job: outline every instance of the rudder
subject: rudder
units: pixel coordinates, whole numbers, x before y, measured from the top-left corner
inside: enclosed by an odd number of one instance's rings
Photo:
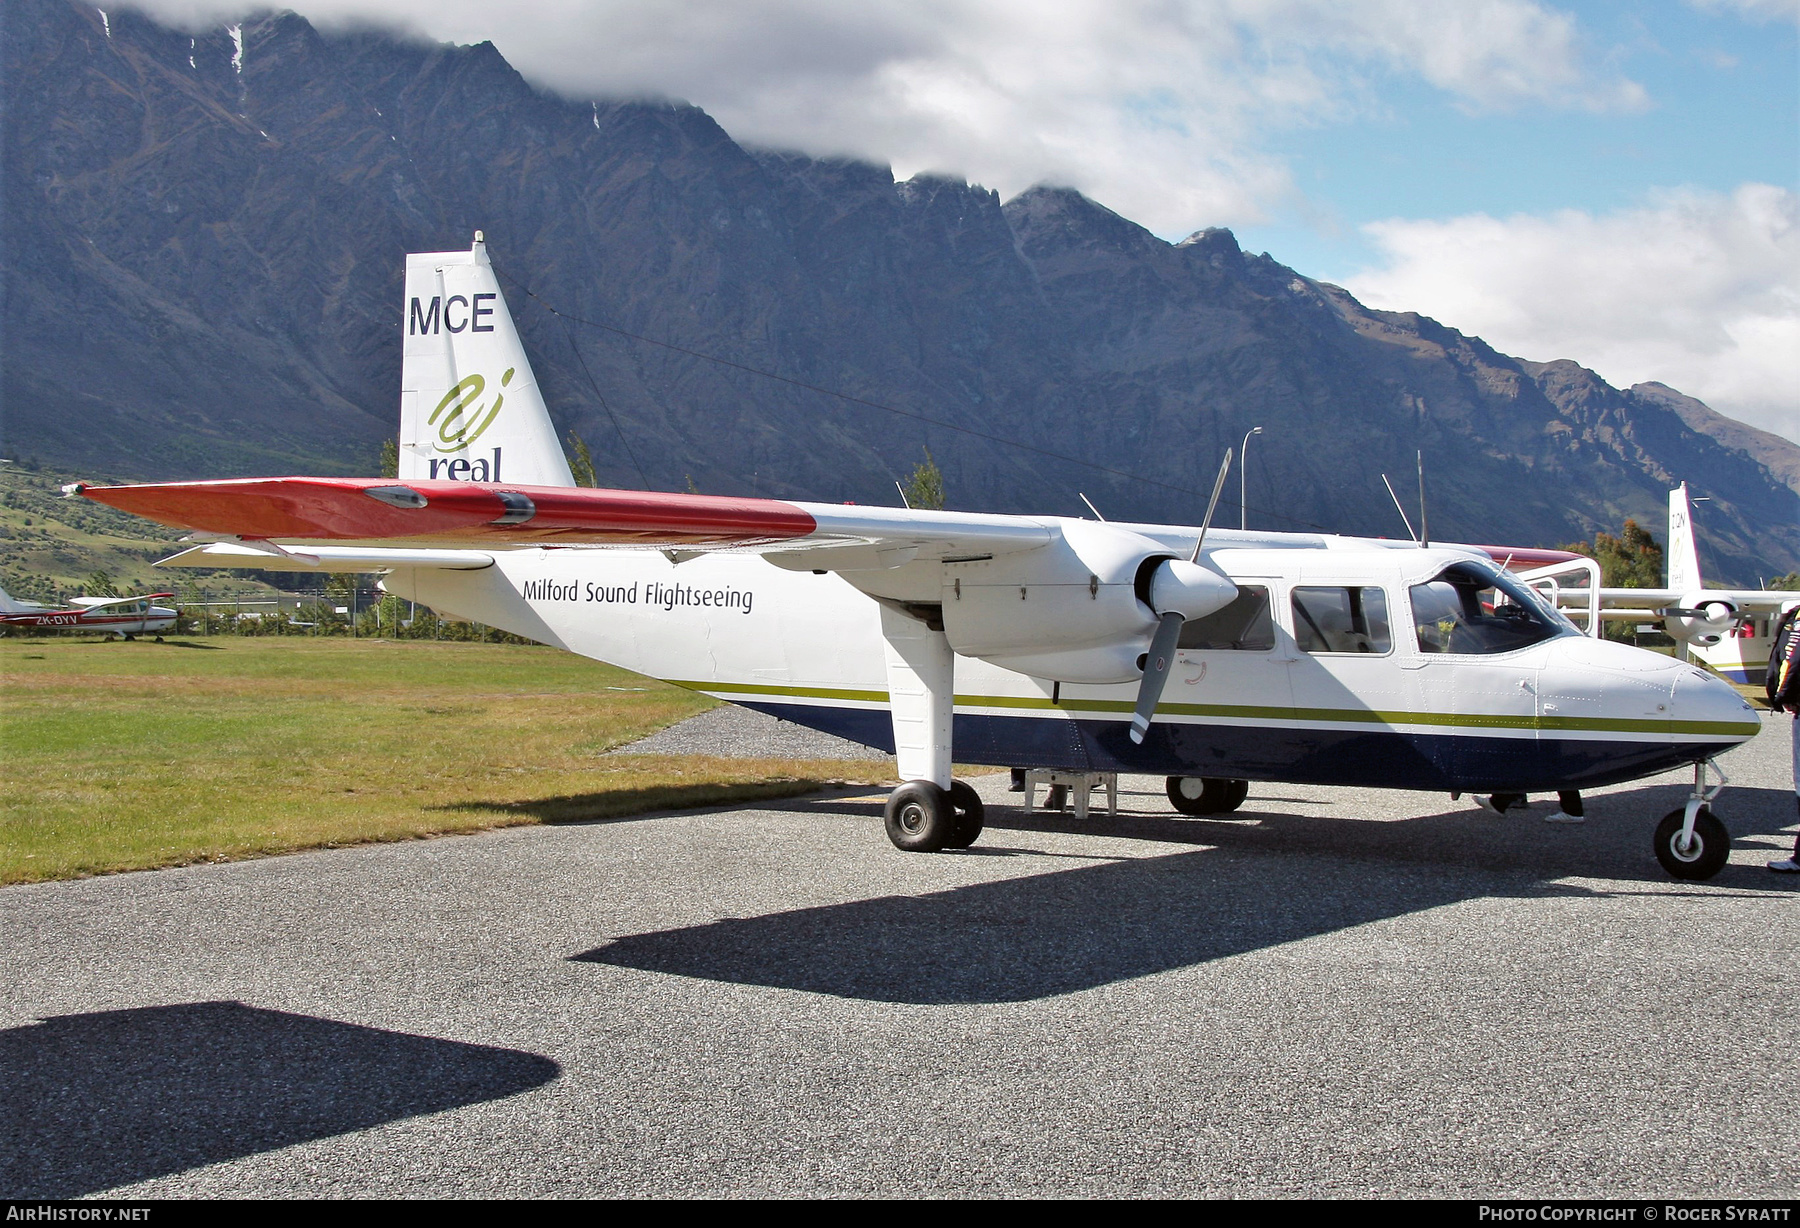
[[[573,487],[575,483],[478,230],[470,251],[408,254],[406,262],[402,388],[398,476],[402,479],[439,479]]]
[[[1669,532],[1667,552],[1667,587],[1678,592],[1698,591],[1703,587],[1695,537],[1693,529],[1691,507],[1687,486],[1685,482],[1669,494]]]

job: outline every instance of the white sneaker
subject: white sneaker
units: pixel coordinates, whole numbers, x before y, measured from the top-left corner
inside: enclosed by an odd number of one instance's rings
[[[1581,824],[1585,822],[1585,816],[1571,815],[1559,809],[1554,812],[1544,816],[1544,822],[1558,824]]]
[[[1471,799],[1480,809],[1492,815],[1503,816],[1503,812],[1495,807],[1490,796],[1478,795],[1471,794]]]
[[[1800,873],[1800,861],[1793,857],[1767,863],[1767,868],[1772,871],[1780,873]]]

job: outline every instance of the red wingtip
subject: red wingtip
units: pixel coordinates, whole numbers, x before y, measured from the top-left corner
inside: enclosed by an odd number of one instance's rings
[[[1587,556],[1577,553],[1558,549],[1493,546],[1482,545],[1474,547],[1488,553],[1495,561],[1507,566],[1541,567],[1557,563],[1570,562]]]

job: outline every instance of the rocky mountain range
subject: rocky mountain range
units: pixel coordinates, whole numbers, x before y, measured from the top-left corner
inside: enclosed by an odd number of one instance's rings
[[[1082,491],[1111,518],[1196,521],[1219,456],[1255,425],[1246,497],[1252,526],[1403,535],[1380,475],[1410,489],[1416,449],[1426,452],[1434,537],[1527,545],[1583,539],[1632,515],[1660,533],[1668,487],[1684,479],[1702,496],[1703,564],[1717,581],[1743,584],[1800,567],[1800,449],[1655,383],[1618,390],[1572,361],[1525,362],[1423,316],[1374,310],[1209,228],[1173,245],[1072,190],[1040,186],[1011,199],[948,177],[896,181],[885,167],[740,146],[700,109],[676,103],[562,98],[531,87],[490,44],[440,47],[376,31],[324,32],[287,13],[194,34],[67,0],[9,0],[0,14],[4,108],[0,392],[6,453],[145,478],[320,472],[369,474],[397,419],[403,253],[465,247],[482,228],[555,416],[591,443],[602,484],[886,503],[928,447],[944,471],[951,507],[1080,514]],[[1221,520],[1236,524],[1234,479]]]

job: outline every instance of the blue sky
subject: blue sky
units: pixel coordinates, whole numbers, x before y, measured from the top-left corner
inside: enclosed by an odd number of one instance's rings
[[[1268,136],[1268,147],[1292,165],[1304,204],[1277,206],[1270,221],[1237,227],[1245,247],[1270,253],[1311,276],[1342,282],[1378,258],[1360,226],[1380,219],[1541,213],[1570,208],[1603,213],[1640,204],[1653,189],[1692,186],[1727,193],[1746,181],[1795,188],[1800,177],[1800,50],[1793,21],[1751,17],[1729,10],[1706,11],[1667,1],[1660,3],[1586,3],[1561,6],[1577,16],[1593,59],[1612,65],[1645,88],[1649,104],[1638,110],[1602,111],[1542,104],[1473,112],[1453,96],[1404,72],[1388,72],[1378,88],[1379,103],[1349,121],[1311,123]]]

